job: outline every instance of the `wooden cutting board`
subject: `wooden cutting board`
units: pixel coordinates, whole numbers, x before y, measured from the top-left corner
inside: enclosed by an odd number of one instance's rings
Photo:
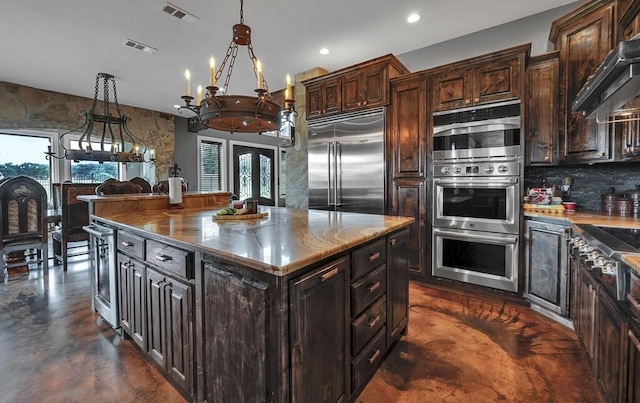
[[[216,220],[240,220],[259,219],[268,217],[268,213],[264,212],[266,213],[245,214],[239,215],[213,215],[213,219]]]

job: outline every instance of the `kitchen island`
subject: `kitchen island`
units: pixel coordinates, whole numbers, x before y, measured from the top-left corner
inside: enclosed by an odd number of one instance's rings
[[[92,220],[116,228],[120,323],[123,331],[188,399],[199,401],[345,401],[354,399],[378,367],[388,351],[406,330],[408,315],[407,227],[412,218],[281,208],[259,208],[268,217],[261,219],[214,221],[215,207],[148,209],[138,195],[133,212],[123,196],[86,196],[82,199],[92,204]],[[109,209],[95,208],[104,203],[113,204]],[[117,204],[127,207],[118,212]]]

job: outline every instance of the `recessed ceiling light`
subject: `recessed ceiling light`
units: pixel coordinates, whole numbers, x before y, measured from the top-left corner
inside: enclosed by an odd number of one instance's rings
[[[327,48],[322,48],[319,53],[323,55],[326,55],[330,53],[329,49]]]
[[[420,20],[420,15],[416,13],[411,13],[407,18],[407,22],[410,23],[414,23]]]

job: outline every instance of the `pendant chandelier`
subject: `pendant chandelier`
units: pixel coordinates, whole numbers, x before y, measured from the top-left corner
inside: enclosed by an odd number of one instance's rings
[[[213,56],[210,60],[210,81],[203,99],[200,87],[198,88],[196,102],[192,105],[194,99],[191,95],[190,84],[190,75],[188,69],[185,74],[187,82],[187,94],[181,97],[186,104],[178,109],[180,114],[184,108],[194,112],[201,128],[209,128],[234,133],[260,133],[281,130],[284,125],[293,125],[291,117],[296,115],[290,80],[288,76],[283,109],[273,101],[267,83],[263,76],[261,64],[254,53],[251,41],[251,28],[244,24],[243,7],[243,0],[240,0],[240,23],[233,26],[233,37],[219,68],[216,72]],[[229,84],[238,52],[239,46],[246,46],[257,81],[256,96],[229,94],[228,89]],[[216,86],[224,72],[227,67],[223,88]]]
[[[77,161],[114,162],[144,162],[144,155],[147,150],[146,144],[132,133],[126,124],[131,119],[122,113],[118,102],[115,78],[112,74],[98,73],[95,82],[95,88],[93,101],[89,110],[83,110],[79,113],[84,116],[85,120],[81,126],[64,133],[59,137],[59,144],[64,154],[58,158],[50,149],[46,154],[50,157]],[[63,139],[67,136],[78,142],[79,149],[66,148]],[[102,80],[103,97],[101,105],[103,109],[102,114],[97,113],[98,103],[98,96],[101,82]],[[112,114],[112,107],[110,97],[110,87],[113,91],[113,105],[115,109],[116,115]],[[150,161],[155,159],[154,151],[150,149]],[[128,142],[129,150],[125,152],[125,146]],[[93,147],[99,142],[99,150]]]

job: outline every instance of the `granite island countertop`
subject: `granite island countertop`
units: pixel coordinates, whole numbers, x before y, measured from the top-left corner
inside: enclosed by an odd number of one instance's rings
[[[171,244],[198,249],[243,265],[279,276],[287,275],[299,269],[373,239],[395,231],[411,223],[414,218],[315,210],[302,210],[261,206],[258,211],[268,213],[268,217],[260,219],[218,221],[213,219],[216,209],[163,209],[122,212],[94,217],[122,228],[146,232]]]

